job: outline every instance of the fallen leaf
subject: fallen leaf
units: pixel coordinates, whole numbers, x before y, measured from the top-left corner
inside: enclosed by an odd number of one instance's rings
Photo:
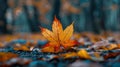
[[[117,48],[120,49],[120,44],[117,44]]]
[[[82,49],[79,51],[78,50],[78,55],[80,58],[87,59],[91,59],[91,57],[87,52],[86,50]]]
[[[11,59],[12,58],[14,58],[18,56],[18,55],[13,53],[7,52],[0,52],[0,62],[4,62]]]
[[[19,45],[21,46],[14,46],[14,50],[21,50],[25,51],[29,51],[31,50],[27,47],[29,46],[23,45]]]
[[[78,56],[76,52],[69,52],[71,53],[62,54],[62,57],[66,58],[70,58],[73,57]]]
[[[106,60],[110,58],[116,57],[116,56],[120,55],[120,52],[117,52],[113,53],[109,53],[104,56],[105,61]]]
[[[117,48],[117,44],[111,44],[107,47],[109,51],[110,50]]]
[[[4,47],[5,45],[4,44],[0,42],[0,48]]]
[[[95,51],[94,55],[96,58],[100,58],[100,54],[96,52]]]
[[[109,40],[104,40],[102,41],[96,42],[93,46],[89,47],[92,48],[97,49],[102,47],[109,46],[111,44],[107,41]]]
[[[49,43],[45,45],[45,47],[41,50],[44,52],[59,52],[63,49],[69,48],[75,45],[76,43],[76,41],[74,40],[70,40],[70,39],[72,35],[74,30],[73,27],[73,23],[70,25],[64,30],[63,31],[62,25],[59,20],[55,17],[55,18],[52,25],[52,31],[48,30],[49,29],[43,28],[41,26],[41,32],[43,36],[47,39],[48,39]],[[52,49],[49,49],[50,48]]]

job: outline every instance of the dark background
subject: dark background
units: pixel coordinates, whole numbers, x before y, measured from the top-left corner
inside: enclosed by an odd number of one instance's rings
[[[45,27],[51,29],[51,25],[54,17],[56,15],[60,20],[63,25],[64,28],[70,24],[74,21],[75,22],[74,26],[75,30],[75,32],[86,32],[86,31],[98,33],[106,31],[119,32],[120,30],[120,6],[120,0],[0,0],[0,34],[6,34],[23,33],[33,33],[40,32],[39,26]]]

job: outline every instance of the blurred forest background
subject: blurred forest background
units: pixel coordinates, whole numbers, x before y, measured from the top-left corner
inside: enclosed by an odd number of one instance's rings
[[[39,26],[45,27],[51,29],[51,25],[55,15],[56,15],[59,20],[60,18],[61,23],[62,23],[64,28],[70,24],[74,21],[75,22],[74,24],[75,32],[84,32],[88,31],[98,33],[105,31],[111,31],[115,32],[120,31],[120,0],[0,0],[0,34],[5,34],[5,33],[9,34],[24,33],[33,33],[40,32]]]

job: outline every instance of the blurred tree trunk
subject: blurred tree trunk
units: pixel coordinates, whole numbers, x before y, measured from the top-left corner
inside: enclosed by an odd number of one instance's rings
[[[7,32],[6,25],[6,20],[5,16],[8,5],[7,7],[7,0],[0,0],[0,33],[6,33]]]
[[[25,6],[23,8],[27,17],[27,19],[29,23],[28,23],[32,32],[39,32],[40,31],[39,28],[40,24],[39,20],[39,16],[37,15],[39,15],[38,11],[36,7],[32,5],[29,6],[29,5]]]
[[[105,0],[102,0],[101,3],[100,12],[101,10],[101,24],[100,24],[103,31],[106,31],[105,24],[105,18],[106,20],[105,14],[104,1]]]
[[[60,0],[54,0],[55,2],[54,1],[54,5],[53,9],[54,7],[53,12],[54,10],[53,15],[53,16],[57,15],[55,16],[59,19],[60,19],[59,14],[61,2]]]
[[[91,12],[92,15],[90,16],[92,16],[93,28],[96,33],[100,33],[102,31],[102,27],[103,27],[105,26],[100,24],[102,24],[102,14],[103,16],[102,12],[103,8],[102,10],[102,1],[104,0],[91,0],[91,8],[92,14]]]
[[[105,26],[107,31],[114,31],[115,32],[120,31],[120,27],[119,16],[119,11],[120,13],[119,8],[119,0],[109,0],[107,1],[103,1],[106,3],[104,4],[106,8],[105,9],[105,13],[106,17],[105,22]]]

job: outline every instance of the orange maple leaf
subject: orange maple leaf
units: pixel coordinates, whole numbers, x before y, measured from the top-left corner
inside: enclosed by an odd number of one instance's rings
[[[73,23],[70,25],[64,30],[63,31],[62,25],[59,20],[55,17],[52,25],[52,31],[49,30],[45,28],[41,28],[41,32],[43,36],[47,39],[48,39],[49,43],[48,43],[43,47],[42,51],[45,52],[59,52],[63,49],[71,47],[75,45],[76,41],[74,40],[70,40],[70,39],[72,35],[74,30],[73,27]]]

